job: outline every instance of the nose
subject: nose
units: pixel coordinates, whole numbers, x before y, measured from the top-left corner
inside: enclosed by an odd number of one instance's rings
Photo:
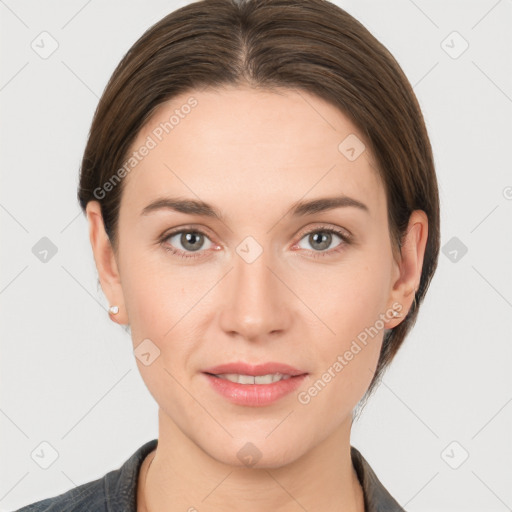
[[[241,244],[233,258],[233,268],[223,281],[220,320],[222,330],[231,336],[237,336],[252,341],[262,341],[288,330],[292,319],[293,294],[286,285],[283,268],[269,250],[264,250],[260,245],[248,243],[247,245]]]

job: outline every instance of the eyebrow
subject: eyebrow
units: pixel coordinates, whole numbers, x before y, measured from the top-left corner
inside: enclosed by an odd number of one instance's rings
[[[157,199],[149,204],[142,210],[141,215],[146,215],[159,210],[172,210],[186,214],[199,215],[213,218],[224,221],[224,215],[217,209],[208,203],[199,200],[175,198],[166,197]],[[367,205],[357,200],[347,196],[341,196],[320,198],[307,201],[299,201],[293,204],[290,209],[293,217],[301,217],[342,207],[354,207],[369,214],[369,209]]]

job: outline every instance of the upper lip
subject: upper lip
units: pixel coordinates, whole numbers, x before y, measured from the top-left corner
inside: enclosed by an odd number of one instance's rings
[[[240,361],[218,365],[202,371],[208,373],[216,375],[223,374],[237,374],[255,376],[260,376],[268,374],[280,373],[284,375],[296,376],[308,373],[283,363],[269,362],[255,365]]]

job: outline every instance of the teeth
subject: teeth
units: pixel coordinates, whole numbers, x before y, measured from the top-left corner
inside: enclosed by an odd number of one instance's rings
[[[291,375],[286,375],[278,373],[273,374],[268,374],[260,376],[254,376],[238,374],[223,374],[215,375],[218,377],[235,383],[244,384],[270,384],[277,381],[289,379]]]

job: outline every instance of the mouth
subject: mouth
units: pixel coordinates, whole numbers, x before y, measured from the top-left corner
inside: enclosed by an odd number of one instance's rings
[[[289,394],[302,384],[308,373],[286,364],[274,362],[256,365],[242,362],[235,362],[209,368],[202,372],[207,378],[214,390],[236,405],[259,406],[269,405]]]
[[[287,364],[276,362],[269,362],[255,365],[241,361],[218,365],[202,371],[204,373],[233,382],[243,384],[268,384],[298,376],[307,374],[308,372],[303,371]]]
[[[257,384],[271,384],[282,380],[286,380],[298,376],[292,376],[288,374],[276,373],[255,376],[251,375],[232,373],[216,374],[212,374],[207,372],[203,372],[209,375],[221,379],[227,380],[231,382],[244,385]]]

